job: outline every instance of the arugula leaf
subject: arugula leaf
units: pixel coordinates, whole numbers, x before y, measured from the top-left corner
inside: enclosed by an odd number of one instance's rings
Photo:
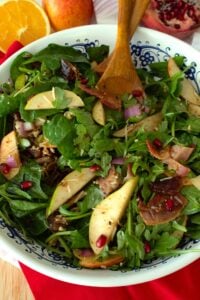
[[[182,188],[181,193],[188,201],[188,203],[184,210],[184,212],[187,216],[188,215],[194,214],[200,212],[200,195],[199,191],[196,187],[192,186],[186,186]]]
[[[169,232],[163,232],[156,241],[154,247],[154,249],[155,253],[159,254],[160,252],[164,252],[168,250],[176,248],[177,244],[179,241],[179,239],[174,236],[169,234]]]
[[[75,108],[71,108],[70,111],[76,118],[78,124],[82,124],[85,128],[91,139],[96,133],[97,133],[100,127],[94,121],[90,113],[86,111],[83,109]]]
[[[176,129],[176,130],[185,131],[191,133],[199,134],[200,122],[200,118],[193,116],[191,116],[187,119],[185,119],[177,120],[175,125]]]

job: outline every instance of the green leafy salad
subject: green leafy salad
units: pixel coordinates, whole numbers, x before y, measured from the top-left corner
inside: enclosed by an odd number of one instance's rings
[[[42,245],[65,258],[68,265],[89,268],[109,268],[113,270],[137,268],[152,260],[199,249],[181,250],[185,242],[200,240],[200,97],[184,73],[189,69],[185,66],[183,57],[177,56],[164,62],[152,63],[145,69],[137,69],[144,90],[135,90],[131,93],[116,97],[99,90],[96,85],[100,77],[96,67],[109,53],[108,46],[87,47],[85,53],[68,46],[50,44],[44,49],[35,54],[24,52],[18,55],[13,62],[10,69],[10,79],[0,85],[0,216],[8,225],[13,226]]]

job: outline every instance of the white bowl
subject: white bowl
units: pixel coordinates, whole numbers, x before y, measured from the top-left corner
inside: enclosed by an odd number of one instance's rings
[[[105,287],[121,286],[142,283],[165,276],[180,269],[194,261],[200,257],[200,252],[192,252],[174,257],[155,260],[143,266],[139,269],[125,272],[105,270],[92,270],[72,268],[67,266],[62,258],[55,254],[49,253],[43,248],[31,240],[27,240],[23,235],[14,228],[7,226],[0,218],[0,242],[20,261],[35,270],[46,275],[62,281],[88,286]],[[200,80],[200,53],[187,44],[170,36],[149,29],[139,28],[134,36],[131,49],[134,54],[136,66],[140,66],[145,67],[149,62],[156,61],[162,61],[166,59],[170,56],[180,54],[185,56],[187,65],[193,64],[192,70],[189,76],[199,92],[200,83],[198,87]],[[85,52],[85,46],[90,45],[108,44],[112,50],[115,42],[116,32],[116,25],[91,25],[71,29],[55,33],[32,43],[21,50],[6,61],[0,68],[0,79],[2,83],[9,78],[9,69],[13,60],[20,52],[27,51],[34,53],[45,47],[50,43],[65,44],[73,45],[77,48]],[[189,249],[191,248],[200,249],[200,241],[192,241],[185,244],[184,249]]]

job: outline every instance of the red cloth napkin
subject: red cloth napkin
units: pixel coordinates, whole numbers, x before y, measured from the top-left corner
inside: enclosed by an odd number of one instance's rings
[[[14,41],[9,47],[6,52],[7,53],[2,53],[4,52],[0,51],[0,63],[1,64],[9,57],[17,51],[23,47],[23,45],[18,41]]]
[[[145,283],[125,287],[105,288],[87,287],[63,282],[50,278],[30,269],[26,266],[20,263],[21,268],[24,273],[36,300],[42,300],[46,299],[51,300],[61,300],[72,299],[77,300],[81,299],[88,300],[101,300],[105,299],[114,300],[172,300],[199,300],[200,298],[199,286],[200,280],[200,260],[198,260],[183,269],[165,277]]]

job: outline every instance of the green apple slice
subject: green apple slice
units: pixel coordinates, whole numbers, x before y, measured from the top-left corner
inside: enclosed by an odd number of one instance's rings
[[[188,102],[196,105],[200,105],[200,95],[198,95],[194,87],[190,81],[186,78],[182,79],[181,88],[180,94],[182,98]],[[177,73],[181,72],[180,68],[178,66],[174,60],[173,58],[169,58],[168,63],[168,72],[170,77],[174,76]]]
[[[95,172],[90,170],[90,168],[84,168],[80,171],[76,171],[78,170],[73,171],[64,177],[60,183],[57,186],[54,192],[52,197],[48,208],[47,209],[47,217],[51,214],[63,204],[69,200],[73,196],[78,192],[88,183],[96,176]]]
[[[53,103],[56,98],[55,93],[55,89],[53,88],[52,90],[39,93],[30,98],[27,102],[25,106],[25,110],[37,110],[50,109],[54,109],[55,107]],[[74,92],[67,90],[64,91],[65,95],[65,96],[69,102],[68,106],[69,108],[74,107],[83,107],[84,105],[84,103],[81,98],[74,93]]]
[[[143,129],[147,132],[150,132],[156,130],[161,122],[163,117],[162,113],[160,112],[159,112],[155,114],[147,117],[139,122],[130,124],[121,129],[114,132],[113,135],[115,137],[119,137],[119,138],[128,136],[132,134],[134,132],[140,129],[141,128],[145,128]]]
[[[0,164],[7,164],[8,160],[12,157],[13,161],[14,161],[16,166],[11,168],[7,174],[3,174],[8,180],[12,179],[19,171],[21,166],[21,161],[19,152],[18,147],[18,143],[15,131],[12,131],[5,136],[4,136],[1,142],[0,151]]]
[[[111,194],[100,202],[94,209],[90,219],[89,228],[89,237],[90,245],[95,254],[99,254],[102,250],[104,246],[110,242],[113,238],[115,234],[118,225],[127,207],[133,193],[136,187],[138,181],[138,177],[132,177],[127,181],[126,181],[122,187],[116,191]],[[98,245],[99,238],[103,237],[107,240],[102,246]]]
[[[92,112],[92,116],[95,122],[100,125],[104,126],[106,122],[106,120],[104,108],[102,102],[98,100],[93,107]]]

